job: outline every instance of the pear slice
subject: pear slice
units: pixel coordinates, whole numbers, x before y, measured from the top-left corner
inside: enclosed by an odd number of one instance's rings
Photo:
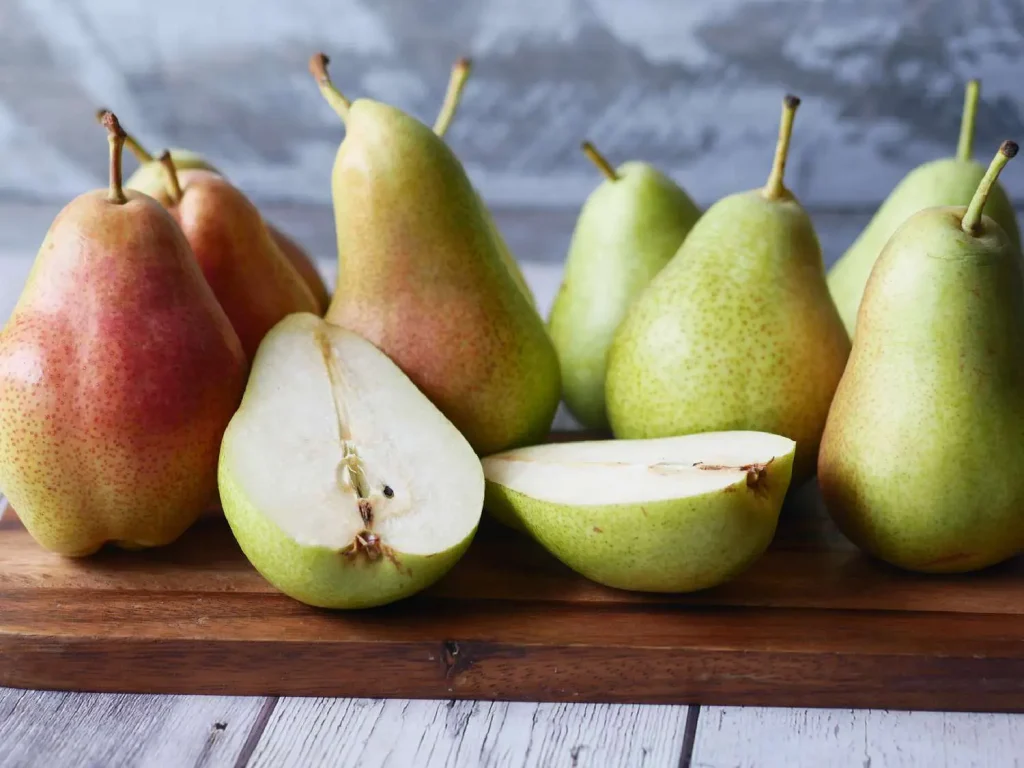
[[[288,316],[270,331],[258,349],[243,401],[225,433],[219,463],[219,485],[226,517],[246,557],[271,584],[298,601],[324,608],[359,608],[385,604],[413,594],[435,582],[454,565],[470,544],[482,513],[484,482],[480,461],[465,438],[383,353],[361,337],[304,312]]]
[[[484,459],[487,510],[503,522],[526,531],[563,563],[594,582],[627,590],[666,592],[687,592],[717,585],[739,574],[764,552],[772,538],[791,478],[796,443],[788,438],[762,432],[732,431],[653,439],[596,441],[542,445],[500,453]]]

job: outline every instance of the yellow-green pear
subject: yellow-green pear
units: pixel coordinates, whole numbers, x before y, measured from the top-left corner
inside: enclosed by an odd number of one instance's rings
[[[620,589],[663,592],[687,592],[715,586],[736,576],[757,559],[771,542],[791,477],[795,446],[793,441],[780,436],[753,432],[725,432],[646,440],[615,440],[539,445],[485,457],[486,507],[496,518],[528,533],[562,562],[589,579]]]
[[[541,441],[547,436],[560,398],[560,376],[557,356],[543,322],[502,261],[491,227],[481,213],[479,199],[457,157],[430,128],[394,107],[363,98],[351,103],[328,80],[325,56],[318,54],[310,65],[324,96],[346,123],[346,135],[337,152],[332,178],[339,256],[338,287],[325,319],[362,335],[388,355],[456,426],[480,455]]]
[[[891,192],[861,234],[827,274],[829,287],[849,335],[854,336],[859,305],[873,266],[883,247],[900,225],[916,212],[930,207],[945,206],[965,206],[970,202],[985,172],[985,167],[973,159],[973,143],[980,88],[978,81],[972,80],[967,85],[956,157],[933,160],[919,166],[908,174]],[[1021,248],[1015,212],[1004,190],[997,183],[992,189],[986,208],[987,214],[998,222],[1016,248]]]
[[[965,572],[994,564],[1024,551],[1024,288],[1020,250],[996,221],[983,213],[1001,167],[1018,151],[1015,143],[1004,142],[968,207],[937,207],[918,212],[900,226],[881,253],[865,290],[849,365],[836,394],[822,442],[818,473],[825,504],[842,531],[859,546],[898,567],[925,572]]]
[[[634,302],[614,338],[609,357],[606,391],[608,414],[616,438],[651,438],[711,431],[750,430],[782,435],[797,441],[793,480],[796,485],[813,474],[821,435],[833,395],[848,357],[850,343],[827,289],[820,245],[806,211],[782,182],[794,115],[800,100],[786,96],[773,168],[765,187],[725,197],[706,211],[690,231],[677,254]]]
[[[460,433],[383,353],[361,337],[304,312],[284,318],[264,339],[255,358],[245,395],[225,434],[220,455],[219,484],[225,515],[246,557],[271,584],[298,601],[324,608],[363,608],[392,602],[426,588],[449,570],[470,544],[481,516],[484,482],[480,461]]]
[[[581,149],[606,177],[585,201],[572,236],[563,279],[547,324],[561,363],[564,402],[579,422],[591,429],[609,428],[605,404],[605,381],[608,351],[613,336],[631,303],[673,256],[700,215],[700,210],[678,185],[647,162],[626,162],[616,169],[588,142],[584,142]]]

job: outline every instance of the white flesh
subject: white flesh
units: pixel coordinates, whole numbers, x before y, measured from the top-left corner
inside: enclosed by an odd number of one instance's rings
[[[264,341],[254,362],[252,377],[233,441],[232,470],[251,503],[298,543],[343,550],[366,528],[379,536],[383,545],[407,554],[422,555],[444,551],[464,540],[478,523],[482,510],[483,480],[481,463],[463,436],[383,353],[360,337],[305,313],[284,319]],[[364,524],[353,484],[353,473],[345,469],[345,437],[355,454],[374,513],[371,525]],[[331,375],[325,360],[325,348],[332,362]],[[384,495],[385,484],[394,492],[391,499]]]
[[[748,472],[741,467],[764,464],[794,451],[795,443],[787,438],[766,433],[733,431],[644,440],[614,440],[541,445],[502,453],[484,459],[484,472],[489,480],[533,498],[554,503],[577,505],[606,505],[678,499],[721,489],[745,480]]]

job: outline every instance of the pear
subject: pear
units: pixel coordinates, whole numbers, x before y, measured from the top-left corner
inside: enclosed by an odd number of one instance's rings
[[[586,200],[573,232],[563,280],[551,310],[548,327],[561,363],[564,401],[577,420],[590,429],[607,430],[609,426],[605,403],[605,381],[608,351],[615,332],[632,302],[674,255],[701,212],[681,187],[647,163],[628,161],[615,170],[590,142],[583,142],[582,150],[606,178]]]
[[[973,80],[967,84],[958,145],[956,156],[928,162],[911,171],[891,192],[863,231],[847,251],[832,267],[828,275],[829,288],[850,336],[854,335],[859,304],[874,263],[883,247],[899,226],[915,212],[935,206],[963,206],[969,203],[985,172],[985,167],[972,159],[975,120],[980,92],[979,81]],[[1000,224],[1016,248],[1021,248],[1015,212],[1004,190],[997,184],[992,190],[987,206],[988,214]]]
[[[383,353],[355,334],[329,324],[309,313],[289,315],[268,334],[257,353],[245,396],[224,437],[219,468],[220,488],[226,517],[245,555],[271,584],[298,601],[324,608],[361,608],[385,604],[420,591],[444,575],[469,546],[480,520],[485,485],[480,461],[460,433]]]
[[[392,106],[364,99],[351,103],[328,80],[325,57],[319,53],[310,63],[323,95],[346,123],[346,136],[337,153],[332,176],[339,255],[338,287],[325,319],[362,335],[387,354],[455,425],[480,455],[541,441],[548,434],[560,397],[560,376],[557,356],[543,323],[503,263],[492,230],[481,213],[477,195],[454,153],[431,129]]]
[[[191,171],[183,188],[170,155],[165,152],[160,161],[166,170],[169,193],[168,209],[178,222],[189,241],[202,271],[237,332],[246,353],[251,359],[264,335],[285,316],[294,312],[319,312],[319,306],[309,287],[278,247],[255,206],[223,177],[208,171]]]
[[[167,211],[147,195],[122,189],[121,156],[125,135],[109,112],[104,117],[111,143],[110,188],[81,194],[59,213],[46,235],[21,296],[0,337],[0,486],[30,533],[46,549],[66,556],[86,556],[111,543],[128,548],[156,547],[175,541],[217,498],[217,460],[222,435],[241,398],[248,370],[241,344],[198,267],[186,239]]]
[[[126,146],[141,164],[125,183],[125,187],[136,190],[155,198],[166,206],[172,204],[168,191],[165,171],[161,163],[132,136],[126,134]],[[312,259],[296,241],[265,220],[265,226],[281,251],[307,284],[315,297],[321,314],[326,310],[330,299],[325,283]],[[182,185],[188,184],[188,171],[207,171],[220,175],[224,175],[200,154],[186,149],[175,148],[168,150],[172,161],[179,174]]]
[[[444,137],[460,105],[463,91],[472,69],[472,60],[464,57],[458,60],[452,68],[447,89],[442,106],[433,128],[436,135]],[[518,263],[508,246],[489,210],[477,192],[477,202],[480,212],[490,230],[501,258],[519,289],[533,306],[536,307],[536,299],[524,276]]]
[[[818,470],[823,497],[838,526],[856,545],[901,568],[927,572],[962,572],[990,566],[1024,551],[1024,371],[1024,277],[1019,250],[1005,230],[982,211],[993,192],[999,171],[1018,149],[1008,141],[1000,149],[968,207],[935,207],[916,213],[899,228],[882,251],[866,287],[850,361],[836,394],[823,439]]]
[[[773,169],[764,188],[727,196],[707,210],[688,234],[677,254],[633,303],[614,338],[609,354],[606,394],[609,417],[616,438],[651,438],[710,431],[751,430],[783,435],[796,441],[794,486],[813,474],[820,438],[832,398],[848,357],[850,343],[827,289],[820,247],[809,217],[782,180],[798,98],[786,96]]]
[[[724,432],[645,440],[612,440],[541,445],[505,452],[484,459],[487,509],[527,532],[563,563],[593,581],[620,589],[663,592],[687,592],[719,585],[743,571],[762,554],[772,540],[791,477],[795,444],[785,437],[755,432]]]

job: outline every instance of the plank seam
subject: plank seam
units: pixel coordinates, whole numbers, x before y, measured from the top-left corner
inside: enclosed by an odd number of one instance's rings
[[[695,740],[700,711],[702,707],[699,705],[689,705],[684,728],[683,741],[680,755],[679,768],[691,768],[692,755],[695,747]]]
[[[246,768],[259,742],[280,699],[278,696],[271,696],[263,703],[240,751],[233,768]]]

